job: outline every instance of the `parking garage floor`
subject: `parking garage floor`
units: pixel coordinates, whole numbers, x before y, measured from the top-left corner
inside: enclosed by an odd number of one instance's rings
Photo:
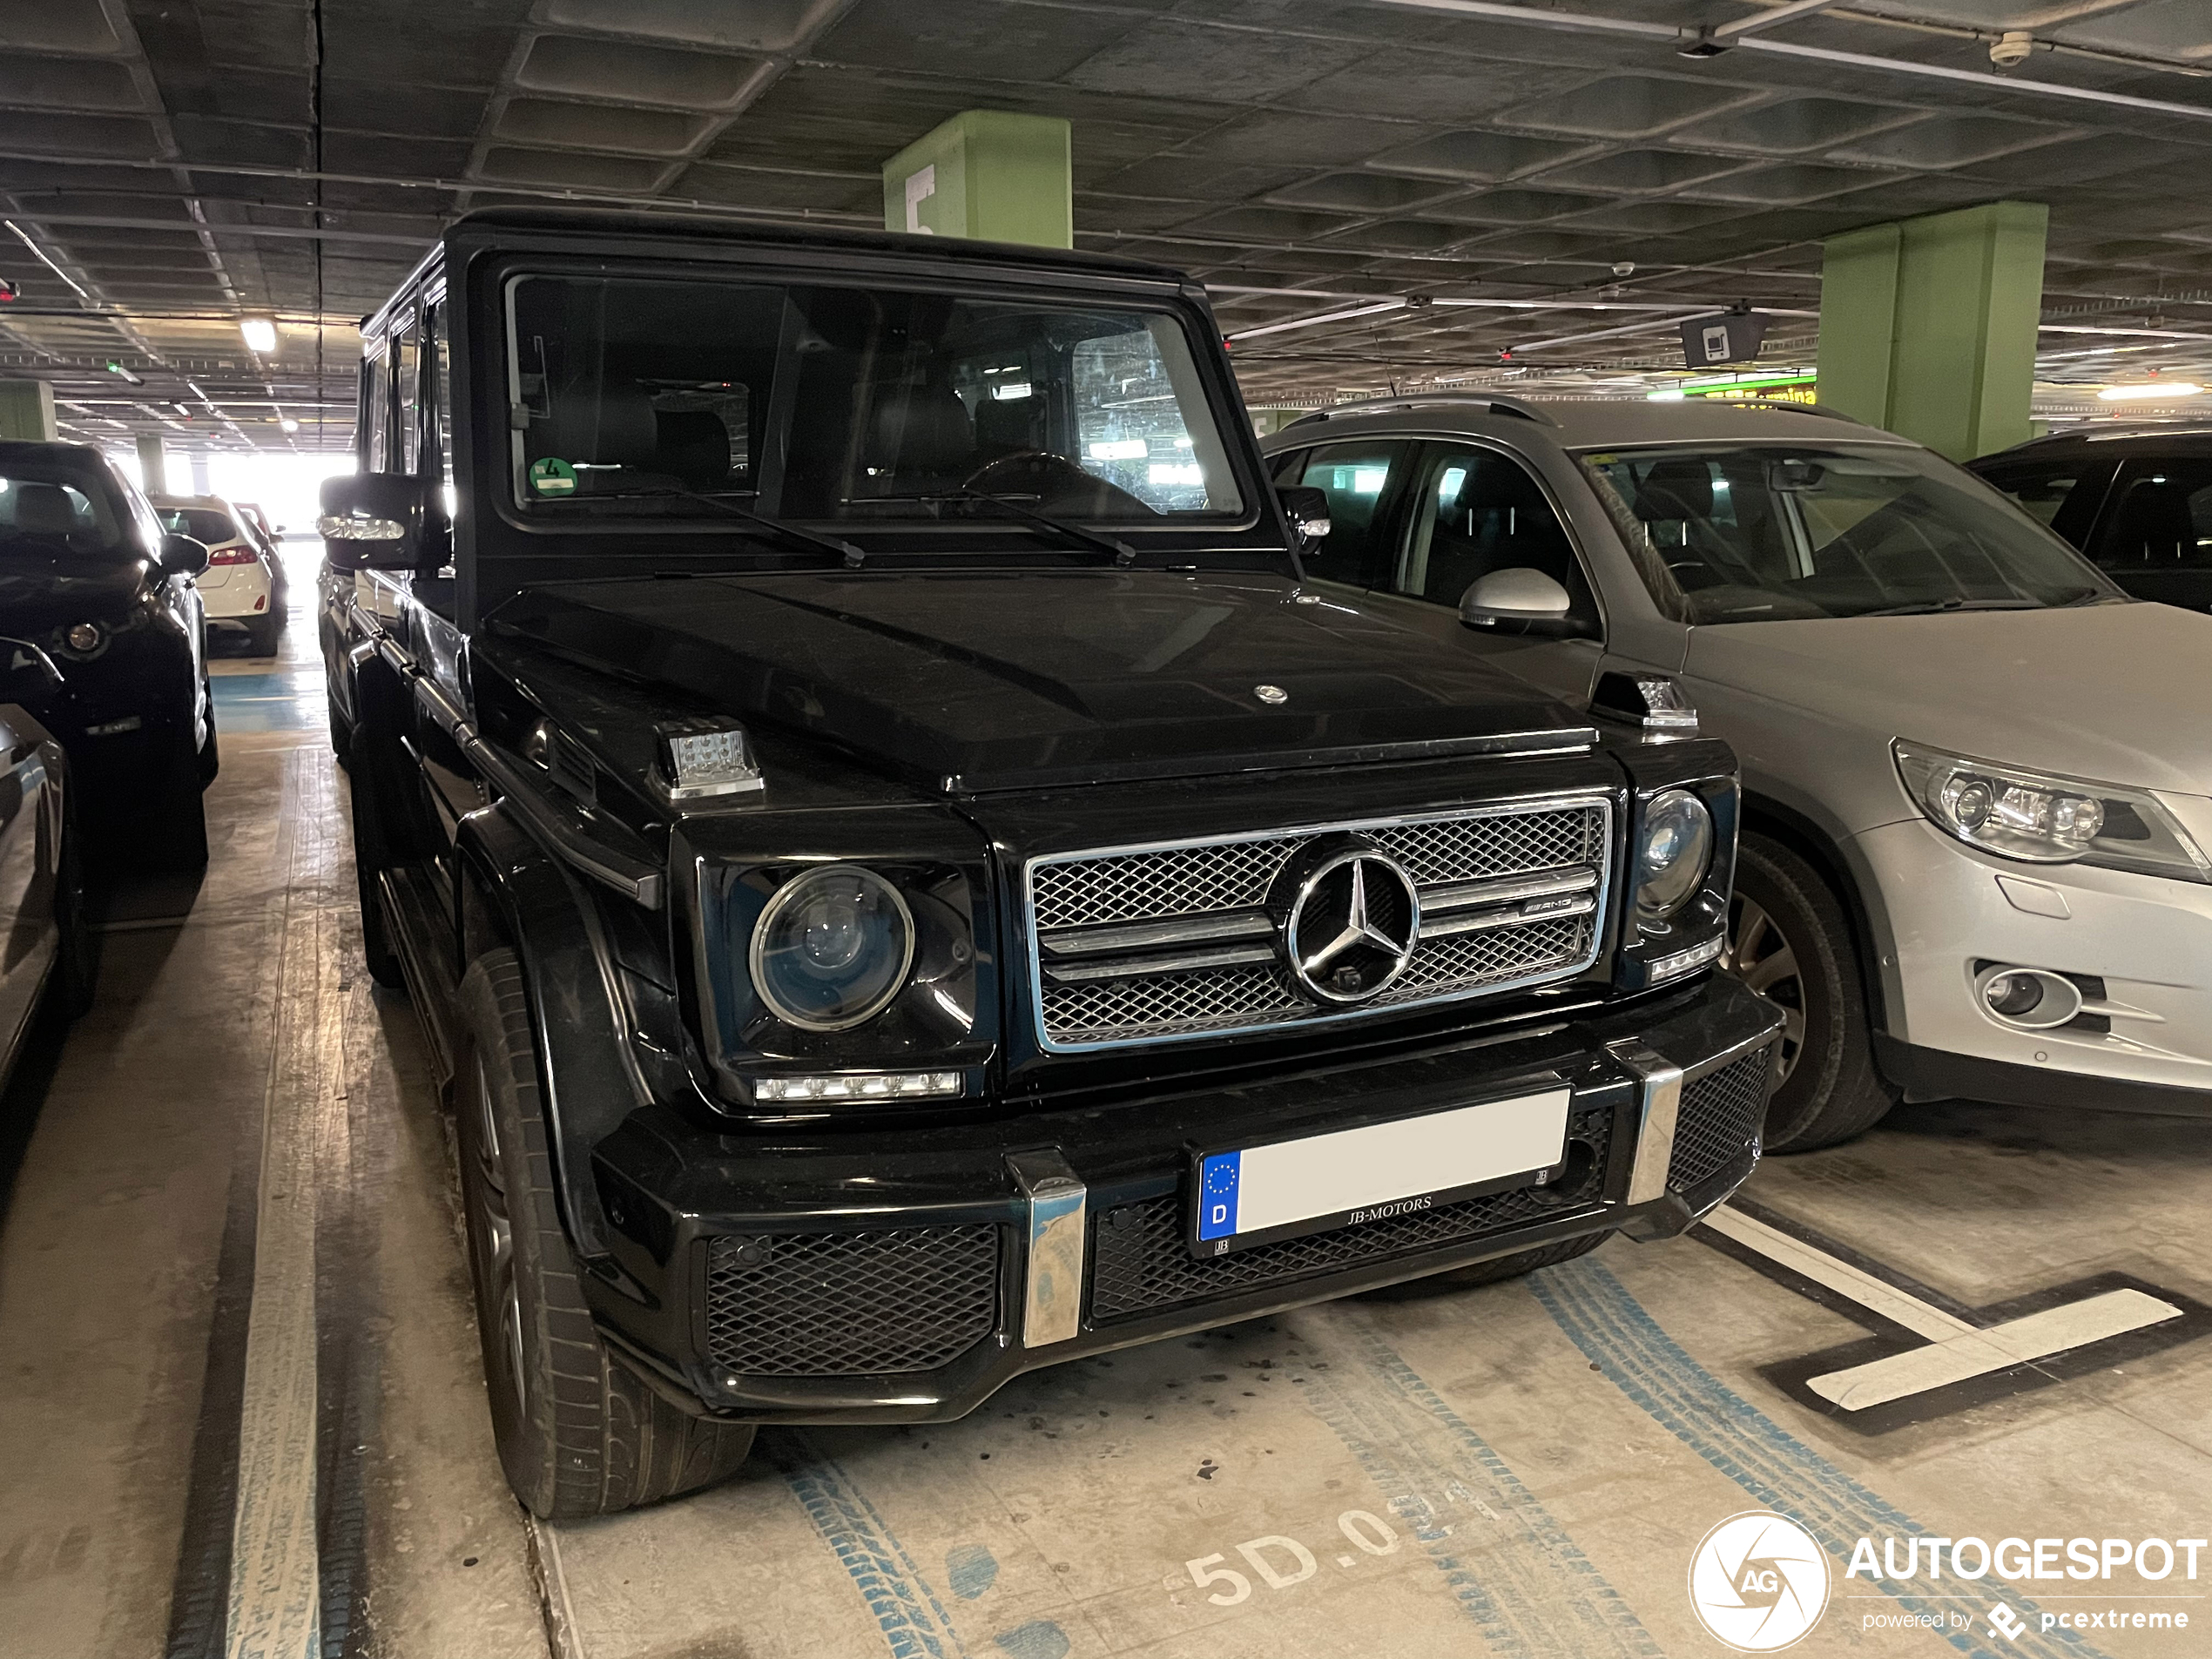
[[[0,1656],[1686,1656],[1722,1651],[1692,1612],[1685,1576],[1701,1537],[1737,1511],[1776,1509],[1810,1527],[1836,1563],[1832,1602],[1804,1653],[2126,1655],[2205,1653],[2205,1577],[2023,1583],[1843,1575],[1856,1539],[2201,1537],[2212,1473],[2211,1124],[1949,1103],[1903,1109],[1857,1145],[1768,1164],[1717,1226],[1660,1247],[1615,1241],[1582,1260],[1496,1287],[1323,1306],[1033,1374],[962,1423],[914,1429],[770,1431],[734,1482],[655,1510],[576,1526],[529,1524],[507,1494],[494,1455],[457,1227],[449,1138],[413,1014],[362,972],[340,775],[327,748],[305,564],[280,658],[218,663],[223,771],[209,798],[212,861],[197,892],[126,890],[108,906],[98,1006],[33,1050],[0,1105],[6,1210],[0,1244]],[[1816,1379],[2040,1317],[2060,1338],[1905,1374],[1860,1410],[1832,1405]],[[2045,1630],[2044,1614],[2110,1608],[2189,1614],[2195,1629]]]

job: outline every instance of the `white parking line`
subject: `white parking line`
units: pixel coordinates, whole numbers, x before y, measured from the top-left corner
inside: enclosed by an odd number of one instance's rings
[[[317,1386],[315,1267],[316,1197],[321,1143],[344,1086],[335,951],[339,946],[327,841],[336,810],[328,760],[303,752],[287,769],[288,873],[277,978],[272,1062],[265,1089],[253,1291],[246,1344],[226,1643],[226,1659],[309,1659],[320,1651],[320,1575],[316,1522]]]
[[[1725,1204],[1706,1217],[1703,1224],[1802,1277],[1829,1288],[1885,1318],[1928,1339],[1928,1345],[1810,1379],[1807,1387],[1844,1410],[1856,1412],[1964,1381],[2182,1317],[2182,1310],[2138,1290],[2116,1290],[1988,1327],[1977,1326],[1747,1214]]]
[[[1703,1224],[1791,1270],[1842,1295],[1884,1318],[1936,1343],[1975,1332],[1977,1327],[1730,1206],[1723,1205],[1705,1217]]]
[[[1856,1411],[1965,1380],[2182,1317],[2182,1310],[2137,1290],[2121,1289],[1852,1367],[1809,1379],[1808,1387],[1846,1410]]]

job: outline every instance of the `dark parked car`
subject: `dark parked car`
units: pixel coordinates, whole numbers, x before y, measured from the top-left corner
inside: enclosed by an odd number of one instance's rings
[[[960,1417],[1025,1369],[1428,1274],[1480,1283],[1581,1253],[1610,1233],[1676,1235],[1737,1187],[1753,1166],[1781,1022],[1769,1004],[1710,968],[1723,945],[1738,801],[1734,758],[1653,685],[1616,687],[1618,719],[1568,708],[1494,670],[1480,637],[1438,637],[1305,582],[1200,290],[1170,270],[973,242],[498,212],[465,219],[368,327],[358,473],[326,484],[322,527],[334,566],[358,573],[330,666],[347,684],[353,819],[371,971],[410,988],[454,1089],[471,1264],[497,1440],[514,1490],[541,1515],[583,1515],[685,1491],[734,1468],[761,1422],[920,1423]]]
[[[87,850],[100,867],[196,867],[208,856],[200,792],[217,771],[218,752],[204,656],[204,617],[193,579],[206,566],[207,549],[196,539],[166,532],[142,496],[89,445],[0,442],[0,632],[30,640],[50,655],[63,683],[30,699],[30,711],[70,754]]]
[[[2139,597],[2198,610],[2212,610],[2212,427],[2097,428],[2052,435],[1973,462],[1970,468],[2083,552],[2121,587]]]
[[[12,1071],[36,1015],[51,990],[62,1015],[72,1018],[90,1006],[94,989],[95,956],[85,923],[73,782],[65,753],[26,705],[49,703],[62,678],[52,659],[33,642],[0,637],[0,927],[9,941],[0,954],[0,1082]]]

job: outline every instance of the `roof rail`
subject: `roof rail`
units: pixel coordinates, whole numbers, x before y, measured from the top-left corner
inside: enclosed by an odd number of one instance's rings
[[[1296,426],[1339,416],[1443,407],[1463,408],[1471,406],[1549,426],[1556,426],[1559,422],[1527,399],[1487,393],[1428,393],[1411,394],[1342,403],[1301,416],[1287,425]]]
[[[1723,403],[1734,408],[1761,408],[1813,415],[1863,426],[1868,424],[1833,407],[1777,399],[1764,399],[1748,394],[1740,397],[1731,397],[1722,395],[1708,395],[1701,398],[1701,401]]]

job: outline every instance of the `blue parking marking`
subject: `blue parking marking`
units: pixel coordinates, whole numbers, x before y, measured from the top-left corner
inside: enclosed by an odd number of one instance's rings
[[[835,1460],[823,1455],[804,1433],[771,1430],[761,1436],[762,1452],[782,1475],[818,1531],[843,1563],[878,1624],[893,1659],[964,1659],[968,1653],[944,1607],[881,1514]]]
[[[1202,1241],[1233,1235],[1238,1230],[1237,1221],[1241,1152],[1234,1151],[1208,1156],[1201,1159],[1199,1189],[1201,1204],[1197,1236]]]
[[[1358,1382],[1340,1386],[1325,1367],[1309,1369],[1301,1392],[1308,1405],[1353,1454],[1438,1571],[1457,1605],[1476,1627],[1494,1659],[1661,1659],[1662,1650],[1623,1597],[1501,1456],[1379,1335],[1349,1317],[1332,1329],[1350,1336],[1362,1373]]]
[[[1666,1333],[1608,1270],[1591,1260],[1539,1271],[1527,1281],[1533,1292],[1568,1338],[1620,1390],[1690,1449],[1765,1507],[1799,1521],[1842,1561],[1859,1537],[1928,1536],[1935,1533],[1831,1463],[1711,1375]],[[1871,1581],[1908,1613],[1965,1616],[1966,1628],[1946,1629],[1942,1636],[1956,1651],[1979,1659],[2104,1659],[2099,1650],[2067,1630],[2040,1631],[2039,1609],[2012,1583],[2002,1580],[1955,1581]],[[2000,1600],[2030,1627],[2000,1649],[1984,1641],[1988,1611]]]

